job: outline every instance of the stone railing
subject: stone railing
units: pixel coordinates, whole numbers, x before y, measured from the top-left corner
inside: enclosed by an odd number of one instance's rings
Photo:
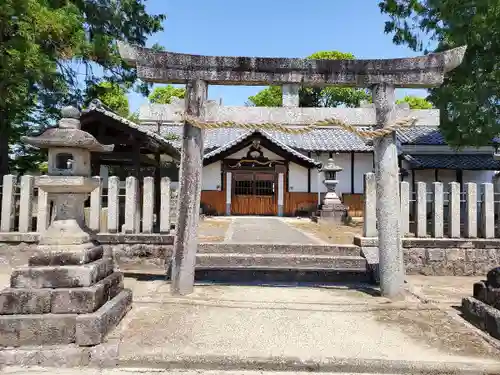
[[[135,242],[140,243],[143,238],[156,238],[155,242],[162,243],[171,232],[171,228],[176,218],[177,192],[170,187],[170,180],[166,177],[162,178],[160,185],[160,197],[155,194],[155,183],[153,177],[146,177],[141,181],[134,177],[127,177],[125,181],[120,181],[118,177],[114,176],[109,178],[105,188],[102,184],[92,192],[86,204],[85,211],[85,220],[89,229],[97,233],[99,239],[109,243],[118,243],[136,238]],[[11,175],[5,175],[0,188],[1,205],[0,226],[0,242],[36,242],[39,233],[48,227],[50,220],[51,204],[50,195],[35,187],[35,177],[28,175],[18,177]],[[156,205],[158,201],[159,211]]]
[[[499,202],[492,183],[465,183],[463,187],[457,181],[446,184],[436,182],[428,184],[416,181],[413,193],[408,182],[400,182],[400,222],[403,252],[407,273],[419,273],[437,275],[481,275],[500,263],[500,237],[496,223]],[[365,178],[363,235],[355,238],[355,244],[360,245],[369,262],[378,264],[378,240],[376,210],[376,182],[374,173],[366,173]]]
[[[400,182],[400,213],[401,233],[404,237],[429,238],[484,238],[488,239],[495,238],[498,234],[495,229],[495,207],[499,202],[495,200],[494,188],[492,183],[466,183],[462,188],[458,182],[452,182],[445,184],[436,181],[429,186],[424,182],[416,182],[413,193],[408,182]],[[364,224],[363,233],[364,237],[377,237],[376,209],[376,194],[375,177],[373,173],[367,173],[365,179]]]

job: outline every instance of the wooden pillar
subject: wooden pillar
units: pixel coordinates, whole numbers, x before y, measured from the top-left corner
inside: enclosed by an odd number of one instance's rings
[[[225,200],[226,204],[226,208],[225,213],[226,211],[226,216],[230,216],[231,214],[231,206],[232,200],[231,202],[232,196],[232,173],[230,172],[226,172],[226,195]]]
[[[197,236],[199,219],[202,178],[203,156],[203,134],[202,130],[185,122],[183,130],[180,173],[179,180],[178,212],[176,236],[174,243],[174,252],[172,261],[171,282],[171,292],[175,295],[186,295],[192,293],[194,288],[194,279],[196,256],[198,240]],[[186,111],[188,115],[200,116],[203,103],[206,99],[208,86],[206,82],[201,80],[188,82],[186,96]]]

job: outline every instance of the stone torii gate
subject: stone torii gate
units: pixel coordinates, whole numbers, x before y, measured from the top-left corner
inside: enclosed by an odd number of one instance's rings
[[[395,120],[395,88],[426,88],[438,86],[443,82],[444,74],[457,67],[462,61],[466,47],[460,47],[444,52],[413,58],[378,60],[314,60],[293,58],[230,57],[193,55],[168,52],[159,52],[146,48],[119,43],[120,54],[126,62],[136,67],[139,78],[149,82],[187,84],[186,115],[197,117],[203,122],[204,112],[204,102],[207,97],[208,84],[225,85],[283,85],[285,93],[284,105],[297,106],[299,86],[325,86],[329,85],[370,88],[375,106],[377,128],[389,127]],[[382,296],[393,298],[402,293],[404,284],[404,270],[399,219],[400,214],[398,162],[395,132],[374,140],[375,167],[377,200],[376,207],[379,239],[380,281]],[[203,153],[203,131],[186,120],[184,124],[180,174],[179,210],[172,268],[172,293],[185,295],[193,292],[197,244]]]

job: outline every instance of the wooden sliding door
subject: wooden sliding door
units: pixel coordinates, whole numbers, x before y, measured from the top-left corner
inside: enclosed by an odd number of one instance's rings
[[[232,214],[237,215],[277,215],[277,184],[276,173],[272,172],[234,171],[232,185],[232,200],[231,204],[232,210]]]

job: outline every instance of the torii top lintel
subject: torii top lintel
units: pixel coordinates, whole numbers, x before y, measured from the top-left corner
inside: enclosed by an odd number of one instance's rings
[[[441,85],[445,74],[461,64],[466,50],[466,45],[443,52],[411,58],[360,60],[319,60],[295,58],[239,57],[193,55],[170,52],[160,52],[119,42],[118,46],[121,57],[128,63],[137,67],[138,77],[146,81],[161,83],[185,83],[191,80],[203,80],[216,85],[270,85],[297,84],[311,86],[339,85],[353,87],[368,87],[378,84],[389,84],[396,87],[411,88],[435,87]]]

